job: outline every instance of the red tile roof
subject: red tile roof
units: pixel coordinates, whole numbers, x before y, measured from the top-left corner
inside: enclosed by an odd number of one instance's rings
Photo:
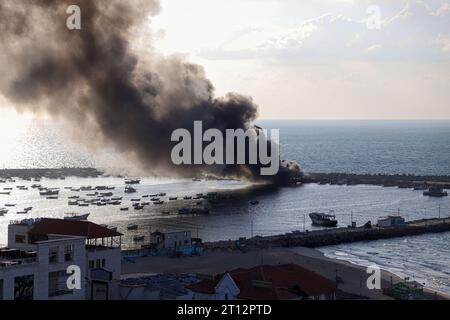
[[[88,221],[78,221],[58,219],[54,219],[44,218],[38,222],[27,232],[31,235],[42,236],[46,236],[52,234],[59,235],[78,236],[85,237],[88,239],[94,239],[121,236],[122,234],[116,231],[96,224]]]
[[[249,269],[238,269],[228,272],[240,290],[238,297],[239,299],[254,300],[286,300],[298,298],[303,295],[310,296],[315,296],[323,294],[330,294],[335,293],[337,288],[335,283],[309,270],[294,264],[288,264],[277,266],[260,266]],[[195,292],[213,294],[217,285],[222,277],[218,277],[214,280],[205,280],[187,287]],[[255,285],[255,281],[264,281],[263,286],[259,285]],[[264,287],[264,283],[271,284],[267,287]]]

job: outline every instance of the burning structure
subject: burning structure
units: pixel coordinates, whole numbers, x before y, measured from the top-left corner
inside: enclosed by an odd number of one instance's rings
[[[226,166],[220,172],[208,165],[186,166],[174,166],[170,157],[173,144],[170,138],[172,132],[178,128],[187,128],[192,131],[194,121],[202,121],[204,127],[217,129],[223,132],[227,129],[248,129],[257,116],[257,106],[250,97],[231,92],[223,97],[215,97],[214,86],[206,77],[202,67],[188,62],[179,56],[163,56],[156,53],[152,45],[153,34],[150,29],[144,41],[148,44],[144,54],[132,45],[137,33],[146,28],[151,17],[160,12],[159,0],[19,0],[0,2],[0,69],[4,71],[0,84],[0,94],[20,111],[47,114],[67,122],[78,138],[88,145],[113,146],[115,150],[144,169],[148,174],[188,176],[198,173],[253,179],[259,179],[247,166]],[[67,27],[67,8],[77,5],[81,13],[81,30],[72,30]],[[299,167],[286,162],[279,175],[283,180]]]

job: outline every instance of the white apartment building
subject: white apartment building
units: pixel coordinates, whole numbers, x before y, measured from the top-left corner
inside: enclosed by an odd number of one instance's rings
[[[0,250],[0,300],[73,300],[96,299],[116,299],[121,271],[121,234],[114,230],[86,221],[75,221],[43,218],[35,220],[31,219],[13,222],[8,227],[8,247]],[[69,289],[67,283],[69,266],[78,266],[80,273],[80,289]]]

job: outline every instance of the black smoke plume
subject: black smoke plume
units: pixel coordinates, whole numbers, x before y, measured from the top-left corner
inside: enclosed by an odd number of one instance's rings
[[[170,134],[177,128],[191,129],[195,120],[203,121],[203,129],[216,128],[220,130],[241,128],[246,130],[257,115],[257,107],[250,98],[232,92],[221,98],[215,97],[213,84],[205,77],[203,67],[186,62],[177,56],[166,57],[156,54],[150,44],[146,54],[142,55],[133,50],[132,39],[144,25],[149,23],[149,17],[159,14],[160,6],[158,0],[1,0],[0,5],[0,69],[2,73],[0,80],[0,93],[18,109],[38,113],[44,113],[67,120],[75,128],[96,140],[111,144],[120,152],[139,162],[140,166],[155,174],[174,174],[188,176],[209,173],[217,174],[217,169],[205,166],[187,167],[172,165],[170,155],[173,145],[170,141]],[[67,9],[71,5],[78,5],[81,9],[81,30],[70,30],[66,27]],[[219,175],[253,177],[256,171],[247,167],[237,166],[221,168]]]

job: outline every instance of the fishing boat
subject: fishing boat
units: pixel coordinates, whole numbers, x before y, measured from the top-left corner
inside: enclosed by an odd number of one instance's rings
[[[138,242],[144,241],[145,237],[146,236],[134,236],[133,239],[133,241]]]
[[[192,196],[186,196],[182,199],[187,200],[188,200],[192,199]]]
[[[3,216],[8,213],[8,210],[5,208],[0,208],[0,216]]]
[[[5,207],[15,207],[16,204],[12,204],[9,203],[5,204]]]
[[[136,189],[132,188],[134,187],[128,186],[125,188],[125,193],[131,194],[129,193],[135,193],[136,191]]]
[[[337,223],[337,221],[334,214],[328,214],[322,213],[314,212],[309,214],[310,219],[311,218],[313,226],[314,225],[326,227],[336,227]]]
[[[58,198],[58,196],[47,196],[46,199],[53,200],[57,200]]]
[[[178,210],[178,214],[183,215],[191,214],[191,209],[187,208],[182,208]]]
[[[159,193],[158,196],[162,197],[166,196],[166,193]]]
[[[129,208],[127,207],[123,207],[125,208],[120,208],[120,211],[129,211]]]
[[[129,185],[140,184],[140,179],[126,179],[125,182],[125,184]]]
[[[136,224],[130,224],[127,226],[127,230],[136,230],[138,229],[138,225]]]
[[[153,204],[156,205],[160,205],[164,204],[164,201],[154,201]]]
[[[138,198],[134,198],[130,200],[133,202],[140,202],[140,199]]]
[[[41,191],[40,190],[40,195],[43,196],[52,196],[59,195],[59,190],[53,189],[49,189]]]
[[[0,192],[0,195],[10,195],[11,192],[9,191],[5,192]]]
[[[154,201],[160,201],[160,198],[152,198],[149,200]]]
[[[427,192],[426,190],[423,194],[424,196],[437,197],[441,197],[448,196],[448,194],[446,191],[445,192],[441,186],[431,186]]]
[[[178,197],[170,197],[169,199],[170,201],[174,201],[178,199]]]
[[[66,217],[65,215],[64,220],[81,221],[87,220],[90,214],[91,213],[83,214],[70,213],[66,213]]]
[[[27,212],[32,210],[34,208],[32,207],[28,207],[23,210]]]

